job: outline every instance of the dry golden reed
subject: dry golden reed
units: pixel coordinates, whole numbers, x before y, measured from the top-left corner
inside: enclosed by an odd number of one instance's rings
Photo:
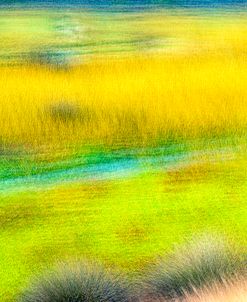
[[[184,138],[192,138],[225,134],[243,134],[247,124],[246,88],[247,78],[247,62],[241,51],[232,56],[218,53],[174,56],[149,56],[108,59],[104,60],[100,59],[66,70],[55,70],[39,66],[1,67],[0,78],[0,118],[1,140],[7,144],[22,144],[30,146],[57,146],[61,144],[87,143],[122,144],[136,142],[146,144],[151,141]]]

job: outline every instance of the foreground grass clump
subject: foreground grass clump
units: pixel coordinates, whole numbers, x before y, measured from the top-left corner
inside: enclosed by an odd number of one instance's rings
[[[230,245],[226,243],[220,238],[208,236],[202,236],[199,240],[193,241],[183,247],[179,248],[171,255],[166,260],[162,259],[155,265],[150,270],[144,282],[146,289],[143,290],[149,293],[146,295],[149,297],[169,299],[175,299],[183,296],[187,293],[193,292],[197,289],[207,286],[216,282],[222,283],[224,279],[230,279],[237,273],[244,273],[244,259],[231,249]]]
[[[45,276],[33,283],[27,291],[20,297],[19,301],[24,302],[126,302],[130,300],[129,288],[126,281],[122,279],[119,275],[113,275],[106,271],[100,266],[87,263],[79,263],[71,265],[64,264],[54,271],[49,273]]]
[[[236,280],[229,281],[227,280],[224,281],[224,284],[220,284],[216,283],[213,286],[207,287],[202,290],[196,292],[190,296],[186,297],[186,302],[239,302],[243,302],[247,301],[247,283],[246,279],[240,278],[236,278]]]

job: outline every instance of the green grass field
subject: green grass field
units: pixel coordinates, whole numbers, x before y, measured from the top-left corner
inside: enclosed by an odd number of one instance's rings
[[[247,226],[246,195],[247,182],[246,177],[246,161],[243,150],[233,148],[231,152],[213,151],[188,153],[188,160],[178,160],[168,165],[169,168],[163,171],[164,165],[161,160],[159,171],[152,169],[158,165],[151,164],[145,157],[140,169],[124,174],[118,178],[110,177],[104,179],[62,182],[36,187],[19,187],[17,182],[14,189],[1,193],[0,221],[1,231],[0,240],[1,276],[0,289],[2,301],[13,301],[13,297],[24,288],[31,276],[59,261],[70,259],[98,259],[109,265],[120,267],[130,273],[142,267],[158,255],[170,251],[175,244],[181,243],[196,234],[209,233],[221,234],[233,240],[243,247],[247,245],[247,239],[245,231]],[[109,162],[110,158],[105,157],[105,162]],[[57,171],[62,168],[58,164]],[[43,174],[48,172],[43,168]]]

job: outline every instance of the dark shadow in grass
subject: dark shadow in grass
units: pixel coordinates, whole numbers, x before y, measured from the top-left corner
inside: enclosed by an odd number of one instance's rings
[[[143,125],[147,124],[148,122],[147,114],[142,109],[136,112],[130,109],[126,108],[124,109],[112,109],[110,113],[108,109],[108,111],[102,112],[102,118],[108,122],[110,127],[113,131],[112,137],[121,144],[123,143],[128,145],[134,142],[140,141],[143,134]]]
[[[117,230],[116,234],[119,239],[126,244],[134,244],[147,241],[149,237],[148,236],[149,232],[148,228],[141,225],[136,225],[136,223],[130,223],[125,226],[125,227],[118,230]]]
[[[47,114],[55,121],[60,121],[65,122],[78,120],[80,118],[81,112],[80,107],[75,104],[65,101],[60,101],[49,105],[49,107],[47,109]]]
[[[66,70],[70,67],[71,63],[71,60],[74,54],[72,51],[55,49],[50,49],[46,48],[48,49],[35,49],[29,52],[22,54],[24,60],[29,63],[35,65],[47,66],[47,67],[58,70]]]
[[[35,205],[29,201],[25,201],[25,199],[18,201],[13,204],[11,204],[4,206],[0,206],[0,230],[7,229],[19,229],[24,227],[33,223],[39,218],[43,217],[44,215],[41,208],[36,205]]]
[[[0,164],[1,166],[1,161],[6,159],[13,158],[27,154],[27,151],[25,147],[19,143],[17,143],[9,141],[8,142],[5,140],[0,136]]]
[[[164,182],[165,188],[165,192],[173,192],[175,193],[183,191],[189,188],[193,184],[200,184],[212,181],[222,176],[224,172],[221,165],[208,162],[190,162],[192,163],[185,164],[168,170],[166,174],[166,178]]]
[[[63,100],[52,103],[45,108],[44,111],[45,116],[50,118],[55,122],[68,123],[72,123],[76,122],[85,123],[92,121],[94,119],[95,121],[95,114],[93,110],[88,106],[87,105],[81,106],[73,102],[71,102],[64,100]]]
[[[20,302],[127,302],[131,300],[129,283],[120,274],[113,273],[99,265],[86,262],[83,263],[70,263],[62,264],[54,270],[35,280],[26,291],[22,294],[18,300]]]
[[[207,235],[193,241],[182,247],[177,248],[174,253],[164,259],[160,259],[153,265],[149,269],[145,274],[145,276],[141,282],[141,289],[139,289],[140,295],[144,295],[143,301],[148,301],[148,299],[167,299],[171,300],[183,297],[185,293],[191,293],[195,290],[207,286],[209,286],[215,282],[222,282],[226,279],[230,279],[236,274],[246,274],[246,259],[240,255],[219,237],[213,237]]]
[[[202,162],[193,162],[176,169],[170,170],[167,172],[168,178],[169,176],[168,181],[172,184],[184,184],[194,182],[198,182],[198,183],[207,181],[213,179],[217,178],[222,172],[222,168],[218,165],[212,163]]]

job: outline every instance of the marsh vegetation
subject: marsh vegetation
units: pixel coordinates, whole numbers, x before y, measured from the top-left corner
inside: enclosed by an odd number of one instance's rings
[[[84,266],[52,271],[31,284],[25,295],[24,301],[43,301],[43,297],[59,301],[62,292],[88,301],[128,301],[129,285],[108,274],[108,267],[116,266],[140,285],[138,298],[179,299],[217,299],[218,295],[230,295],[225,282],[236,291],[241,287],[245,296],[245,280],[239,267],[245,267],[241,257],[223,244],[220,240],[206,237],[193,244],[181,245],[189,238],[206,231],[223,234],[246,253],[247,239],[246,233],[247,223],[246,199],[247,193],[247,150],[246,145],[247,111],[246,13],[238,10],[234,11],[175,10],[133,11],[100,13],[93,11],[38,9],[4,10],[0,11],[0,92],[0,301],[11,302],[28,287],[29,280],[57,262],[80,258],[93,258],[106,264],[106,271],[94,267],[88,271]],[[154,262],[144,273],[145,278],[133,278],[133,273]],[[180,244],[177,251],[173,251],[174,244]],[[159,254],[163,255],[158,262],[154,261]]]

